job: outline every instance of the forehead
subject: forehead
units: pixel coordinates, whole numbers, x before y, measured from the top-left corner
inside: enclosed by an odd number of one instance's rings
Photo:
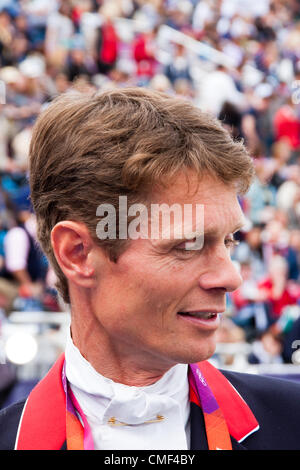
[[[217,178],[207,174],[203,176],[200,180],[195,173],[191,172],[179,174],[167,188],[158,187],[154,187],[150,199],[151,204],[166,204],[169,208],[174,204],[179,204],[182,208],[186,205],[196,206],[197,204],[203,206],[205,230],[207,231],[211,230],[213,231],[217,229],[227,231],[228,229],[233,230],[236,226],[239,228],[245,223],[245,219],[239,203],[235,186],[226,184]]]

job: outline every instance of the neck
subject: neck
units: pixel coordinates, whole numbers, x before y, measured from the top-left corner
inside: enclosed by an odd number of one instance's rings
[[[72,315],[71,334],[73,342],[82,355],[92,366],[101,375],[124,385],[141,387],[150,385],[156,382],[175,364],[171,363],[166,364],[162,364],[154,358],[147,354],[140,352],[126,344],[119,341],[113,343],[95,316],[86,309],[80,309],[80,314],[72,304]]]

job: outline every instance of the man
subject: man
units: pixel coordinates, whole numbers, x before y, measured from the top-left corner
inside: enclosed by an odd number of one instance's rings
[[[4,255],[4,265],[0,272],[1,277],[0,286],[0,291],[5,298],[5,308],[8,315],[14,306],[14,302],[18,296],[28,298],[35,299],[38,304],[44,290],[47,271],[48,267],[44,256],[37,244],[35,236],[35,216],[25,207],[21,207],[22,210],[16,211],[16,221],[15,226],[11,227],[6,234],[3,241]]]
[[[3,411],[0,419],[2,448],[33,449],[299,449],[298,423],[300,416],[298,402],[299,386],[289,382],[236,373],[220,372],[206,361],[214,352],[216,331],[225,308],[225,295],[241,285],[241,278],[230,258],[230,249],[235,243],[234,234],[245,222],[236,194],[247,191],[253,175],[252,161],[241,142],[234,142],[218,121],[181,99],[141,89],[108,90],[96,96],[69,94],[57,99],[39,118],[35,126],[30,151],[30,180],[32,201],[37,216],[39,241],[56,272],[59,290],[65,302],[70,303],[71,329],[65,353],[25,401]]]

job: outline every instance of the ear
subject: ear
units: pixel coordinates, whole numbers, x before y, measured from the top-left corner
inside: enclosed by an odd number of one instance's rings
[[[54,226],[51,233],[51,241],[53,250],[57,261],[62,271],[68,280],[79,286],[87,288],[94,287],[96,282],[95,255],[96,248],[98,248],[98,257],[100,249],[95,244],[85,224],[80,222],[68,221],[61,221]]]

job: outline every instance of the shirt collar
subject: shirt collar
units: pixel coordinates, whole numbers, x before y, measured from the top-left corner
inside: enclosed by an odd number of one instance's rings
[[[189,388],[187,375],[188,365],[179,363],[170,369],[155,383],[144,387],[129,386],[115,382],[97,372],[83,356],[73,342],[70,333],[67,339],[65,355],[66,361],[66,375],[73,391],[83,399],[85,411],[98,416],[105,420],[114,416],[120,421],[130,424],[138,424],[145,421],[155,419],[157,415],[162,415],[175,405],[180,408],[183,421],[186,425],[189,417]]]

